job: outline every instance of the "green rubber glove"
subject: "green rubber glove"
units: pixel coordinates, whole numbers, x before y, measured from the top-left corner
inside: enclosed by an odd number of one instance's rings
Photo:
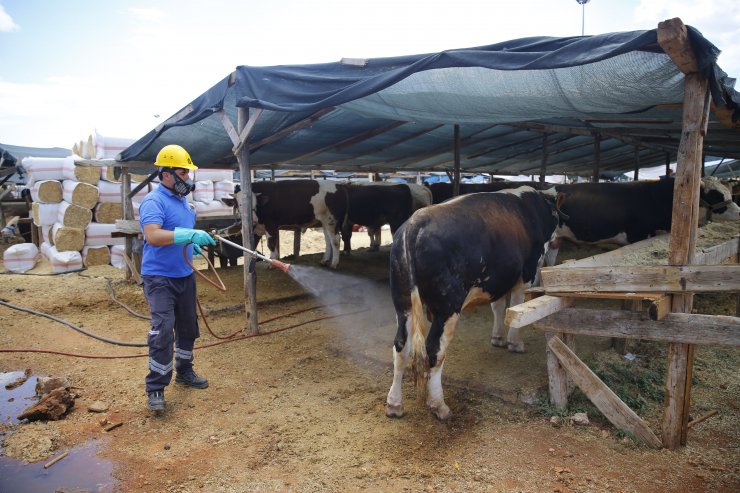
[[[174,244],[187,244],[192,243],[196,246],[216,245],[216,240],[206,232],[202,230],[176,227],[174,231]]]

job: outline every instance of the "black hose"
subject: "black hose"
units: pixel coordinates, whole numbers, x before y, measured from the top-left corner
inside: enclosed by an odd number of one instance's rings
[[[85,335],[106,343],[123,346],[134,347],[146,347],[149,345],[145,342],[143,343],[138,343],[119,341],[99,336],[83,329],[82,328],[62,319],[40,312],[22,307],[0,300],[0,305],[37,316],[47,318],[67,326]]]

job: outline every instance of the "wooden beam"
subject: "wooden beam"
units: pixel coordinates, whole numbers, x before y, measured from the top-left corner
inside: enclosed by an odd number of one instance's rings
[[[360,133],[354,136],[304,154],[299,156],[295,156],[283,161],[276,161],[276,163],[298,162],[325,152],[332,151],[340,151],[345,148],[353,145],[381,134],[392,130],[409,122],[401,121],[394,121],[381,127],[371,129]]]
[[[672,343],[717,345],[736,347],[740,346],[740,318],[729,316],[676,313],[667,314],[663,319],[654,321],[649,319],[644,313],[622,310],[600,310],[576,308],[565,308],[534,323],[534,328],[547,332],[558,332],[582,335],[605,337],[632,338]]]
[[[592,402],[614,426],[631,434],[647,445],[654,448],[659,448],[663,445],[660,440],[652,431],[649,426],[594,374],[558,337],[552,337],[548,342],[548,347],[556,356],[575,383]]]
[[[558,358],[548,345],[546,345],[546,355],[548,374],[548,389],[550,405],[554,408],[563,411],[567,409],[568,405],[568,398],[574,387],[572,380]],[[548,342],[554,338],[558,338],[569,347],[571,351],[575,352],[575,337],[571,334],[545,332],[546,341]]]
[[[740,235],[712,247],[697,251],[695,253],[693,264],[698,265],[718,265],[728,260],[735,259],[737,258],[740,251]]]
[[[330,113],[336,109],[335,107],[328,107],[320,110],[306,118],[297,122],[274,134],[253,143],[250,143],[251,152],[254,152],[265,145],[274,142],[287,136],[296,131],[311,125],[324,116]]]
[[[234,148],[238,146],[240,142],[239,135],[234,126],[227,113],[223,109],[218,112],[223,126],[232,143],[232,145]]]
[[[339,163],[344,163],[348,161],[353,161],[367,155],[378,154],[388,149],[399,145],[408,141],[413,140],[421,136],[429,133],[439,128],[444,126],[444,124],[439,124],[429,127],[423,128],[420,130],[411,134],[400,138],[390,143],[370,149],[366,152],[361,154],[355,154],[349,157],[350,158],[343,157],[339,159],[331,161],[325,161],[323,165],[335,165]],[[353,164],[352,170],[354,170],[354,166]]]
[[[659,298],[652,301],[651,305],[649,307],[648,312],[650,319],[655,321],[664,319],[671,311],[672,303],[672,295],[664,295]]]
[[[584,291],[605,292],[668,292],[675,293],[740,291],[740,265],[687,265],[683,266],[611,266],[561,269],[555,266],[541,269],[542,283],[548,295],[552,292],[565,293]]]
[[[545,295],[506,309],[505,324],[512,328],[520,328],[535,322],[541,319],[573,304],[573,299],[561,297]]]
[[[690,46],[687,29],[680,18],[674,18],[658,23],[657,37],[658,43],[663,50],[671,59],[678,68],[685,74],[696,73],[699,69],[697,61]]]
[[[456,124],[454,125],[453,142],[454,163],[453,180],[453,196],[458,196],[460,192],[460,181],[461,149],[461,143],[460,126]]]

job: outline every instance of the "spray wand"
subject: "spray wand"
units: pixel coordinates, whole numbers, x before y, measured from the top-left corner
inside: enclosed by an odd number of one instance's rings
[[[273,266],[281,270],[287,274],[290,268],[290,264],[284,263],[278,260],[270,258],[260,253],[246,248],[238,244],[226,239],[218,234],[212,234],[212,236],[223,243],[224,243],[241,250],[248,254],[252,255],[252,256],[268,262]]]

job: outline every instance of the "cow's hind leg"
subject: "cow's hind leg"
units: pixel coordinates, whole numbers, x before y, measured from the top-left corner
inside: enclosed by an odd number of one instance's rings
[[[493,314],[493,324],[491,340],[491,345],[495,347],[507,347],[504,334],[505,330],[504,322],[507,298],[506,300],[506,294],[500,298],[492,303],[491,302],[491,307]]]
[[[439,340],[439,348],[436,354],[436,358],[430,358],[430,370],[429,379],[427,385],[427,404],[438,419],[443,420],[447,419],[450,414],[450,410],[444,400],[444,395],[441,380],[446,355],[446,351],[453,338],[458,320],[459,320],[459,314],[455,313],[448,318],[444,323]],[[435,317],[430,330],[430,336],[427,343],[428,354],[432,354],[431,347],[429,347],[430,340],[435,340],[435,334],[438,334],[438,321],[441,317]]]
[[[508,328],[507,343],[508,350],[512,352],[523,353],[526,351],[521,337],[519,328]],[[511,290],[510,306],[515,306],[522,303],[524,299],[525,286],[520,282]]]
[[[391,417],[403,417],[402,400],[403,396],[402,383],[405,370],[408,364],[411,346],[408,342],[408,335],[411,329],[411,318],[406,314],[397,314],[398,324],[398,329],[393,348],[393,360],[394,368],[393,381],[387,397],[386,416]]]

